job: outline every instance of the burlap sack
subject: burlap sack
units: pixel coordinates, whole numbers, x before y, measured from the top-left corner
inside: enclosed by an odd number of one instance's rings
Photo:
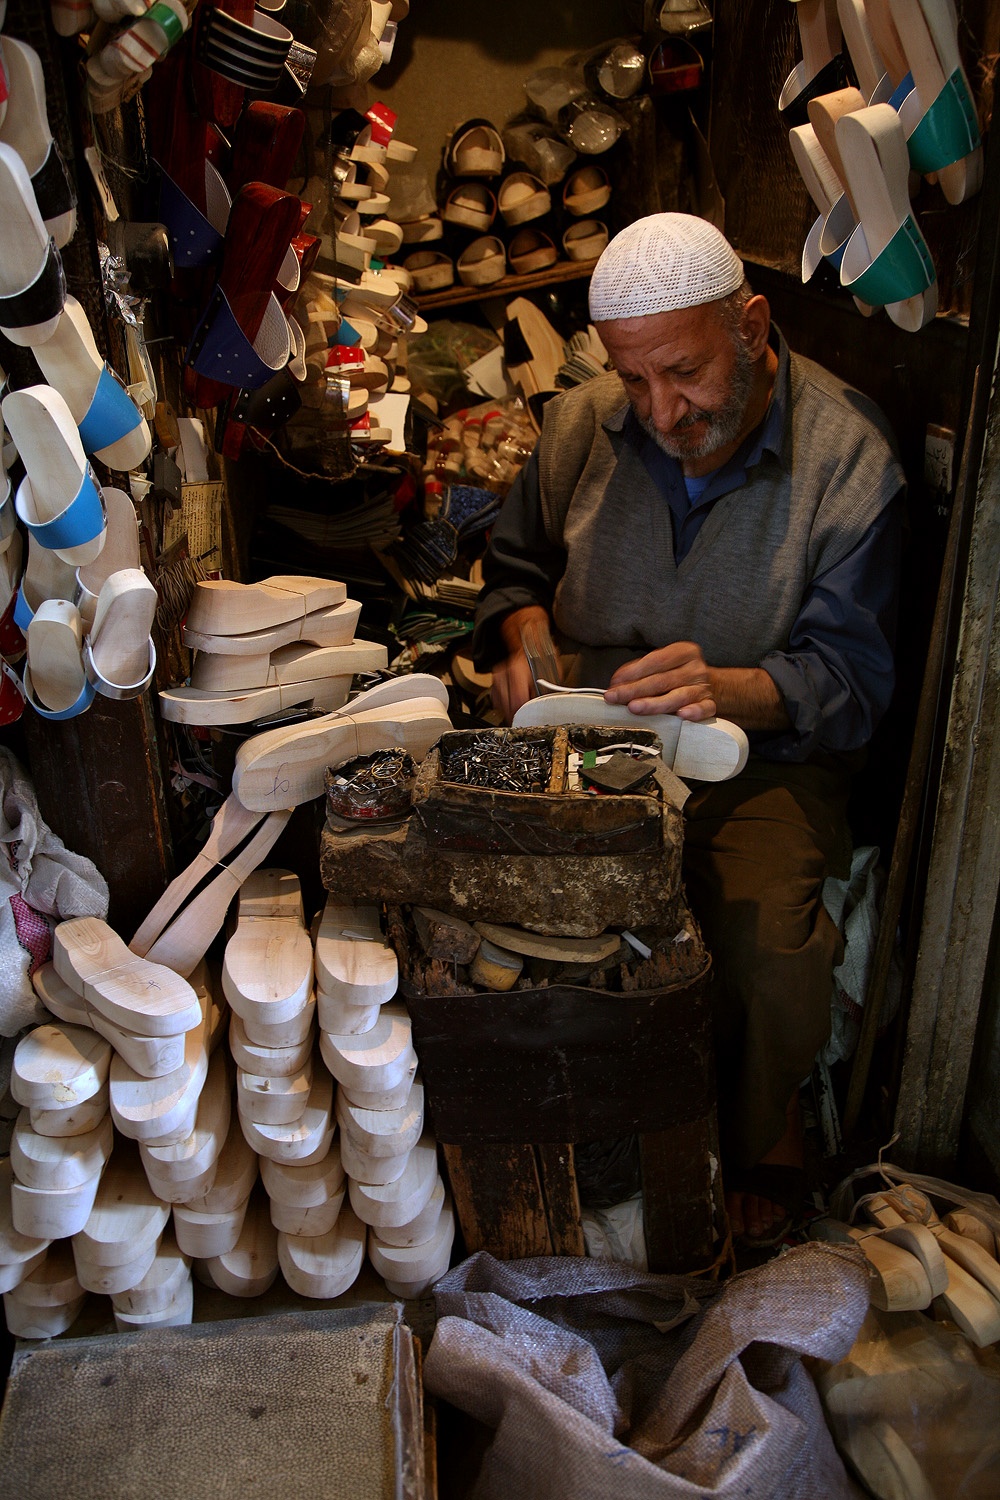
[[[868,1279],[862,1255],[848,1248],[809,1243],[717,1287],[689,1278],[654,1276],[612,1262],[550,1257],[503,1264],[482,1252],[453,1269],[434,1289],[439,1319],[425,1364],[426,1387],[496,1430],[473,1492],[474,1500],[682,1500],[737,1500],[752,1495],[774,1500],[856,1500],[862,1493],[849,1478],[827,1431],[816,1391],[800,1356],[837,1360],[850,1349],[868,1307]]]

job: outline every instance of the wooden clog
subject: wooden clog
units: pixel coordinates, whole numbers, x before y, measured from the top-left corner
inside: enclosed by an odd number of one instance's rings
[[[29,1114],[31,1126],[37,1133],[54,1137],[67,1137],[85,1134],[96,1128],[109,1110],[110,1104],[109,1086],[106,1082],[99,1092],[83,1103],[60,1109],[43,1110],[30,1109]]]
[[[25,1307],[49,1308],[62,1307],[79,1299],[84,1289],[79,1282],[70,1241],[61,1241],[53,1244],[41,1255],[38,1262],[19,1283],[20,1291],[18,1301]]]
[[[396,1181],[385,1185],[368,1185],[352,1180],[348,1186],[351,1204],[360,1219],[375,1228],[387,1225],[398,1227],[409,1223],[421,1213],[434,1192],[438,1179],[436,1143],[426,1134],[410,1152],[405,1171]]]
[[[107,527],[104,547],[98,557],[90,563],[76,570],[76,602],[86,630],[89,631],[93,623],[101,588],[113,574],[124,569],[139,569],[140,561],[138,520],[132,499],[126,492],[111,486],[103,486],[102,491],[107,518]]]
[[[380,1090],[364,1090],[342,1085],[340,1090],[350,1102],[360,1108],[379,1110],[391,1110],[402,1108],[406,1103],[415,1084],[418,1064],[414,1054],[399,1082],[391,1088]]]
[[[373,1228],[369,1234],[368,1253],[374,1270],[385,1279],[388,1289],[396,1295],[418,1296],[448,1271],[455,1232],[454,1214],[450,1202],[445,1201],[432,1234],[428,1240],[407,1246],[399,1246],[383,1241]]]
[[[90,632],[84,649],[84,662],[88,679],[100,695],[117,700],[127,700],[140,696],[149,685],[155,667],[156,657],[150,634],[158,605],[157,591],[141,569],[123,569],[111,575],[101,587]]]
[[[11,1211],[14,1228],[21,1234],[38,1239],[59,1239],[69,1237],[81,1230],[87,1221],[93,1208],[101,1176],[99,1171],[88,1181],[68,1189],[40,1189],[27,1186],[14,1179],[11,1184]]]
[[[993,1255],[965,1236],[957,1234],[942,1224],[926,1196],[907,1184],[869,1205],[869,1212],[878,1211],[879,1222],[890,1216],[901,1220],[909,1227],[924,1225],[931,1233],[947,1259],[958,1265],[1000,1301],[1000,1266]]]
[[[86,1299],[86,1293],[82,1292],[70,1301],[52,1306],[40,1306],[23,1300],[22,1285],[4,1296],[4,1313],[8,1331],[13,1337],[28,1339],[46,1339],[66,1332],[76,1320]]]
[[[750,748],[744,730],[726,720],[715,718],[698,722],[682,720],[671,714],[634,715],[626,705],[612,705],[604,701],[603,694],[571,690],[567,692],[549,692],[524,704],[514,716],[514,727],[579,723],[605,725],[618,728],[650,730],[661,738],[664,763],[681,778],[711,781],[727,779],[738,774],[746,763]]]
[[[0,1268],[22,1264],[36,1257],[48,1247],[51,1236],[30,1234],[17,1229],[13,1221],[12,1197],[13,1172],[9,1158],[0,1158]]]
[[[192,1212],[207,1214],[231,1213],[247,1200],[258,1175],[257,1156],[243,1134],[236,1111],[232,1111],[229,1127],[222,1150],[216,1162],[215,1176],[211,1188],[197,1197],[191,1197],[184,1206]]]
[[[112,1265],[103,1265],[92,1259],[76,1238],[72,1241],[78,1280],[83,1289],[102,1295],[112,1295],[127,1291],[129,1287],[141,1281],[148,1273],[154,1261],[159,1242],[158,1236],[152,1243],[146,1244],[126,1261]]]
[[[48,1009],[61,1020],[74,1025],[87,1026],[100,1036],[136,1071],[147,1077],[161,1076],[176,1069],[184,1060],[184,1032],[167,1037],[146,1037],[117,1026],[95,1009],[87,1005],[83,997],[58,975],[51,960],[38,969],[32,977],[33,987]]]
[[[317,610],[279,625],[247,631],[240,634],[217,634],[199,631],[185,626],[182,633],[184,644],[190,649],[222,655],[237,655],[257,657],[270,654],[283,646],[303,642],[318,646],[345,646],[352,643],[361,608],[360,602],[349,599],[338,605]]]
[[[298,643],[282,647],[269,654],[254,657],[221,655],[205,652],[198,652],[191,676],[192,687],[205,692],[239,692],[267,686],[289,686],[329,678],[344,684],[342,701],[346,700],[352,677],[357,673],[382,670],[387,664],[387,649],[378,643],[356,640],[342,646],[311,646]]]
[[[121,1310],[118,1306],[114,1306],[115,1327],[118,1332],[138,1331],[144,1328],[157,1328],[189,1325],[193,1320],[193,1284],[189,1274],[186,1280],[182,1281],[170,1303],[156,1312],[141,1314]]]
[[[233,1010],[230,1015],[229,1034],[229,1046],[234,1060],[238,1067],[249,1073],[271,1077],[290,1076],[301,1071],[311,1054],[313,1045],[313,1037],[311,1029],[303,1041],[286,1047],[270,1047],[257,1044],[248,1038],[242,1018]]]
[[[0,126],[0,142],[17,152],[30,178],[40,217],[57,247],[62,248],[72,238],[76,228],[76,191],[47,119],[45,81],[41,59],[33,48],[9,34],[4,35],[4,69],[7,75],[8,107]]]
[[[102,1266],[122,1265],[135,1258],[141,1251],[158,1242],[170,1215],[170,1207],[157,1199],[149,1186],[136,1148],[125,1141],[119,1141],[101,1180],[90,1215],[79,1231],[78,1250],[90,1264]]]
[[[349,1037],[320,1031],[320,1051],[331,1073],[342,1085],[367,1092],[377,1092],[391,1089],[401,1082],[410,1067],[413,1055],[410,1017],[402,1004],[388,1004],[383,1007],[378,1022],[369,1032]]]
[[[45,1260],[48,1241],[44,1241],[42,1248],[26,1259],[17,1261],[9,1262],[0,1259],[0,1295],[15,1288]]]
[[[408,1153],[420,1138],[424,1123],[424,1092],[422,1084],[415,1084],[405,1106],[398,1110],[378,1111],[362,1109],[352,1103],[340,1092],[337,1097],[336,1114],[342,1140],[346,1137],[359,1152],[371,1157],[396,1157]]]
[[[359,903],[351,905],[338,904],[328,897],[315,939],[315,970],[318,990],[353,1007],[380,1006],[394,997],[398,982],[398,963],[393,949],[387,944],[376,907]],[[334,1030],[323,1022],[324,1002],[318,997],[320,1024],[324,1030]]]
[[[908,1251],[885,1240],[879,1230],[865,1229],[828,1220],[823,1220],[810,1228],[811,1237],[835,1243],[855,1245],[862,1250],[869,1264],[869,1294],[872,1305],[885,1311],[917,1311],[929,1308],[933,1295],[926,1273],[920,1262]]]
[[[439,1174],[432,1194],[418,1214],[406,1224],[399,1226],[381,1225],[378,1230],[378,1236],[381,1243],[388,1246],[405,1247],[426,1242],[433,1236],[446,1200],[446,1194],[443,1181]]]
[[[99,352],[86,312],[77,299],[69,296],[51,338],[38,347],[37,361],[45,380],[63,396],[81,435],[85,450],[113,469],[126,472],[139,466],[149,454],[151,443],[150,427],[126,391],[118,383]]]
[[[210,580],[196,583],[187,617],[187,628],[199,633],[213,635],[241,635],[299,620],[313,612],[332,608],[344,603],[347,597],[346,587],[342,582],[321,578],[275,575],[259,583],[243,584],[227,580]]]
[[[333,1090],[332,1080],[325,1069],[317,1067],[314,1071],[312,1084],[305,1109],[299,1119],[288,1125],[258,1125],[241,1116],[241,1124],[247,1140],[260,1157],[267,1157],[279,1162],[307,1164],[325,1157],[335,1128],[332,1116]]]
[[[241,1120],[247,1120],[260,1125],[290,1125],[299,1120],[305,1109],[311,1088],[313,1069],[311,1055],[301,1070],[295,1074],[280,1076],[256,1075],[237,1069],[237,1097]]]
[[[347,1192],[345,1175],[339,1189],[320,1204],[308,1207],[289,1205],[272,1198],[270,1202],[270,1216],[275,1227],[280,1233],[309,1237],[327,1234],[335,1224]]]
[[[315,994],[311,994],[302,1010],[286,1021],[269,1024],[263,1024],[253,1019],[243,1021],[243,1028],[250,1044],[264,1048],[280,1049],[291,1048],[310,1041],[314,1037],[317,1009]]]
[[[112,1300],[116,1312],[145,1316],[165,1312],[171,1305],[183,1286],[190,1283],[190,1258],[179,1249],[173,1232],[168,1228],[164,1232],[150,1267],[145,1276],[131,1287],[113,1295]]]
[[[551,210],[551,196],[541,179],[526,171],[516,171],[503,180],[497,196],[497,204],[501,215],[507,227],[513,227],[540,217]]]
[[[223,924],[229,905],[245,880],[265,859],[287,823],[291,809],[273,811],[264,819],[244,847],[219,868],[213,879],[190,901],[153,941],[147,951],[147,959],[162,965],[180,975],[189,975],[201,960]]]
[[[322,1030],[342,1035],[359,1035],[371,1030],[377,1023],[381,1010],[380,1004],[358,1006],[347,1004],[335,996],[317,989],[316,996],[318,1022]]]
[[[11,1164],[18,1181],[30,1187],[47,1190],[60,1190],[78,1188],[101,1173],[111,1153],[113,1142],[113,1128],[110,1116],[106,1115],[94,1130],[75,1137],[54,1137],[40,1134],[31,1127],[28,1109],[22,1109],[15,1124],[10,1146]]]
[[[22,1038],[15,1049],[10,1080],[11,1091],[17,1103],[36,1109],[57,1109],[84,1102],[97,1094],[108,1078],[112,1051],[108,1043],[87,1028],[73,1025],[44,1025],[36,1028]]]
[[[229,1295],[248,1298],[261,1295],[273,1284],[279,1270],[277,1234],[270,1219],[266,1194],[258,1191],[251,1198],[240,1234],[232,1249],[208,1259],[208,1270],[214,1284]]]
[[[183,1252],[195,1259],[204,1259],[223,1254],[235,1246],[239,1238],[246,1215],[250,1196],[249,1192],[246,1198],[230,1210],[215,1212],[203,1211],[196,1206],[174,1204],[174,1227],[178,1245]]]
[[[62,394],[46,385],[34,385],[7,394],[2,404],[4,422],[14,439],[28,476],[18,489],[16,502],[19,517],[37,539],[74,567],[92,562],[102,550],[107,525],[100,492],[91,475],[76,423]]]
[[[138,1074],[119,1057],[113,1059],[110,1072],[110,1109],[116,1126],[123,1135],[150,1145],[168,1145],[183,1141],[191,1134],[195,1124],[199,1097],[208,1072],[207,1018],[186,1034],[184,1063],[172,1073],[151,1080]]]
[[[169,1036],[190,1030],[202,1021],[202,1012],[193,989],[176,973],[153,961],[136,956],[107,924],[95,918],[80,918],[58,924],[53,934],[53,960],[57,973],[69,984],[82,989],[85,1000],[115,1024],[145,1035]]]
[[[476,239],[463,249],[457,258],[455,265],[461,284],[468,286],[482,286],[491,284],[501,279],[506,273],[506,254],[503,242],[495,236],[483,236]]]
[[[313,949],[305,924],[299,878],[287,870],[270,868],[251,872],[240,889],[238,924],[226,947],[222,974],[223,990],[234,1011],[253,1024],[268,1026],[295,1019],[309,1003],[313,979]]]
[[[417,698],[406,704],[394,704],[355,712],[349,704],[329,716],[289,729],[273,730],[245,742],[237,752],[233,788],[244,805],[267,812],[273,808],[292,808],[323,794],[325,770],[394,745],[406,749],[415,760],[421,760],[451,723],[439,700]]]
[[[44,341],[55,329],[65,301],[65,279],[60,256],[40,215],[31,181],[19,154],[10,146],[0,142],[0,328],[12,342],[23,347],[30,347]]]
[[[976,1243],[995,1260],[999,1259],[996,1235],[978,1216],[968,1210],[954,1210],[945,1215],[943,1223],[952,1232]]]
[[[320,1207],[344,1191],[346,1180],[338,1149],[334,1144],[324,1157],[306,1165],[279,1162],[268,1158],[261,1158],[261,1176],[271,1202],[292,1209],[312,1209]]]
[[[158,1196],[169,1202],[187,1202],[208,1192],[214,1181],[216,1166],[228,1134],[231,1116],[231,1091],[226,1050],[221,1048],[211,1058],[205,1083],[199,1096],[194,1130],[189,1136],[174,1144],[160,1146],[140,1144],[140,1157],[151,1185]]]
[[[341,1131],[339,1139],[341,1159],[345,1172],[351,1180],[365,1185],[386,1186],[399,1180],[404,1175],[411,1152],[405,1151],[398,1155],[377,1157],[358,1147]]]
[[[28,700],[42,716],[62,719],[74,717],[88,709],[95,693],[87,681],[83,653],[83,626],[76,606],[64,600],[54,599],[40,603],[25,631],[27,654],[24,691]]]
[[[333,1298],[345,1292],[356,1281],[364,1259],[366,1240],[366,1229],[349,1207],[343,1207],[333,1227],[323,1233],[308,1237],[279,1232],[277,1244],[279,1262],[285,1279],[291,1289],[303,1296],[318,1298]]]

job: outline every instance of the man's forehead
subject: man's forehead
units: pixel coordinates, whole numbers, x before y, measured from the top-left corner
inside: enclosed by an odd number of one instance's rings
[[[679,362],[693,354],[710,354],[725,344],[730,336],[722,315],[722,303],[717,301],[688,308],[633,317],[602,320],[594,323],[598,333],[612,357],[631,354],[638,357],[655,353],[669,363],[673,357]]]

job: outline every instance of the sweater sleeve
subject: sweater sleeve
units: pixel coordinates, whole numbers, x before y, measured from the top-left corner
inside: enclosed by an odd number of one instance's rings
[[[555,590],[565,568],[565,550],[549,541],[542,515],[537,447],[511,486],[493,530],[483,564],[484,585],[477,606],[472,644],[473,658],[478,669],[487,670],[506,653],[499,631],[500,622],[508,613],[528,605],[540,605],[551,612]]]
[[[900,499],[898,495],[846,556],[811,582],[790,636],[788,651],[768,653],[759,664],[775,681],[792,722],[792,730],[779,736],[755,736],[754,749],[766,758],[781,761],[802,761],[816,750],[836,754],[857,750],[866,745],[888,705],[894,688],[894,647],[901,532]]]

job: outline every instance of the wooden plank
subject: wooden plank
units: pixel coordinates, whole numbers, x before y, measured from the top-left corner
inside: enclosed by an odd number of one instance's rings
[[[580,1201],[575,1172],[573,1144],[565,1143],[544,1143],[535,1147],[545,1202],[553,1255],[585,1255],[586,1251],[582,1225]]]
[[[468,1254],[484,1249],[501,1259],[513,1259],[554,1253],[534,1153],[531,1145],[485,1144],[463,1146],[445,1145],[443,1149],[454,1203]]]
[[[721,1220],[719,1196],[721,1189],[718,1170],[713,1181],[711,1163],[719,1160],[714,1111],[704,1117],[662,1131],[640,1134],[640,1154],[643,1191],[644,1230],[650,1271],[661,1273],[691,1273],[708,1266],[715,1257],[715,1245]]]

